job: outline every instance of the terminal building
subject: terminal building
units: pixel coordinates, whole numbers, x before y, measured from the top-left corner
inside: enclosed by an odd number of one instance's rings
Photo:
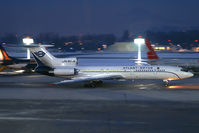
[[[117,42],[107,48],[106,50],[108,51],[119,52],[126,52],[137,51],[138,50],[138,46],[133,42]],[[147,51],[148,50],[146,46],[147,45],[142,45],[141,48],[142,51]]]
[[[172,47],[167,45],[152,45],[155,51],[171,51],[172,49]]]
[[[153,47],[155,51],[162,52],[191,52],[191,51],[195,52],[199,52],[199,46],[193,47],[192,50],[184,49],[182,48],[180,44],[176,45],[172,44],[165,45],[156,43],[151,45],[153,46],[151,47]],[[106,48],[106,51],[123,52],[127,52],[136,51],[138,50],[138,46],[133,42],[117,42],[112,45]],[[144,51],[148,51],[148,49],[144,43],[141,47],[141,50]]]
[[[138,47],[135,43],[131,42],[116,42],[116,43],[110,46],[109,46],[107,50],[110,51],[119,51],[117,52],[122,51],[137,51],[138,49]],[[152,48],[153,47],[155,51],[171,51],[177,48],[175,48],[175,47],[171,45],[172,46],[168,45],[162,45],[152,44]],[[147,45],[142,45],[141,47],[142,51],[148,51],[147,47],[145,46]]]

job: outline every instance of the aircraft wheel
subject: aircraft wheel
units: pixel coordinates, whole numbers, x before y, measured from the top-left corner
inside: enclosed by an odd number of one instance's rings
[[[88,84],[83,85],[85,86],[83,87],[90,88],[94,88],[98,85],[96,83],[92,82]]]
[[[84,85],[84,87],[91,88],[96,88],[97,86],[102,84],[104,82],[100,80],[98,81],[92,81],[89,83]]]
[[[90,83],[90,88],[96,88],[97,84],[96,86],[96,83]]]
[[[97,85],[100,85],[104,82],[100,80],[98,81],[93,81],[93,83]]]

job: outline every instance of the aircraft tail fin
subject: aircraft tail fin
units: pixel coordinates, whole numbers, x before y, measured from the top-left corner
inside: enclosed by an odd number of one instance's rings
[[[4,49],[2,45],[0,45],[0,60],[3,61],[9,61],[14,59],[14,58],[9,56],[5,49]]]
[[[54,67],[53,62],[54,59],[55,61],[55,57],[48,52],[45,47],[48,45],[40,45],[32,44],[24,47],[30,48],[29,49],[31,52],[36,61],[38,66],[47,66],[52,68]]]
[[[55,68],[57,66],[76,66],[77,62],[77,59],[75,58],[57,58],[55,57],[46,50],[46,47],[50,47],[53,45],[40,45],[32,44],[28,46],[24,46],[28,48],[29,48],[34,57],[36,61],[38,66],[46,66],[51,68]]]
[[[156,53],[151,45],[150,41],[147,37],[145,40],[145,42],[147,47],[149,51],[147,53],[147,58],[151,60],[152,59],[159,59],[158,55]]]

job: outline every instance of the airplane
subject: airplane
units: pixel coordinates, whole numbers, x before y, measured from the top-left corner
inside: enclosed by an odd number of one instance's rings
[[[145,42],[147,47],[149,51],[147,53],[147,60],[145,59],[146,62],[152,65],[165,65],[165,64],[173,66],[178,66],[183,67],[183,68],[188,70],[194,72],[194,73],[199,72],[199,57],[192,57],[194,56],[193,53],[189,53],[193,55],[190,58],[190,56],[188,57],[182,53],[168,53],[170,54],[169,58],[167,53],[167,55],[160,58],[156,53],[152,46],[151,45],[150,40],[147,38],[146,37]]]
[[[122,66],[124,65],[118,66],[81,66],[77,64],[79,62],[75,62],[75,59],[67,58],[57,58],[55,57],[47,51],[44,47],[49,46],[47,45],[39,45],[31,44],[33,45],[26,46],[24,47],[28,47],[33,55],[37,63],[37,67],[35,69],[36,72],[46,75],[66,78],[65,80],[58,82],[52,84],[63,84],[81,82],[87,82],[89,83],[85,86],[91,87],[95,87],[100,83],[102,83],[102,80],[121,79],[127,80],[142,79],[150,79],[163,80],[166,84],[167,85],[170,80],[175,80],[187,78],[191,77],[194,75],[190,72],[184,71],[181,67],[169,66],[150,65],[146,64],[135,64],[128,66]]]
[[[8,75],[17,74],[25,72],[32,72],[32,71],[36,66],[36,64],[34,60],[24,59],[20,59],[13,57],[9,56],[8,54],[2,45],[0,45],[0,75]]]

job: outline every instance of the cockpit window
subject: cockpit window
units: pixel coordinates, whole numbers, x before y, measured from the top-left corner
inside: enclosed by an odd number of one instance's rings
[[[186,68],[182,68],[181,71],[187,72],[190,71]]]

